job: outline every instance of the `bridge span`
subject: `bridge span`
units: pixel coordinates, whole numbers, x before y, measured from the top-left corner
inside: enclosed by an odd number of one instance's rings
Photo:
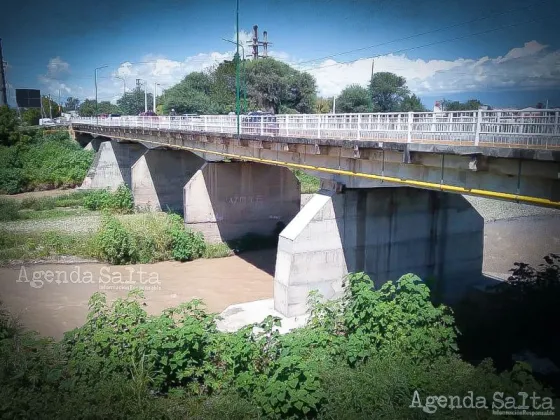
[[[230,240],[251,232],[265,234],[285,225],[279,237],[274,292],[276,309],[289,317],[305,312],[307,293],[316,288],[327,298],[340,295],[343,276],[349,272],[366,271],[378,284],[409,272],[438,279],[438,292],[447,300],[454,300],[482,276],[483,219],[461,194],[468,194],[560,208],[560,124],[558,111],[542,110],[529,112],[497,110],[468,112],[246,116],[231,116],[78,118],[73,120],[70,129],[77,141],[98,153],[83,184],[84,188],[114,188],[123,183],[132,189],[136,206],[155,209],[171,209],[183,213],[186,226],[202,232],[209,241]],[[286,168],[301,169],[321,177],[321,190],[300,210],[299,186],[296,177]]]

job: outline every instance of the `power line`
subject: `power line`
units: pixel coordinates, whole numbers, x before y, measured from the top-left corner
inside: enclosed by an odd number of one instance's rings
[[[315,59],[304,61],[297,64],[299,65],[322,60],[365,50],[382,46],[401,41],[408,40],[413,38],[430,34],[465,25],[479,21],[485,20],[491,17],[504,15],[516,11],[525,10],[537,6],[537,4],[533,4],[533,5],[517,8],[507,10],[502,12],[498,12],[487,15],[467,21],[458,23],[416,34],[400,38],[395,39],[381,43],[346,51],[330,55]]]
[[[302,69],[302,71],[306,71],[313,70],[352,63],[362,60],[367,60],[392,54],[396,54],[422,48],[440,44],[447,43],[467,38],[473,36],[485,34],[508,28],[541,21],[548,19],[548,17],[541,19],[535,19],[528,21],[507,25],[505,25],[495,28],[452,38],[412,47],[396,50],[389,52],[368,57],[365,57],[326,65],[312,66],[308,68]]]

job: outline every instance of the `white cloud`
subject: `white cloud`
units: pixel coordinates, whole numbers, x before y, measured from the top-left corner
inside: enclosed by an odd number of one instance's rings
[[[518,48],[513,48],[503,56],[493,58],[485,56],[479,59],[433,60],[410,59],[404,55],[389,55],[375,58],[375,71],[389,71],[405,77],[412,91],[421,95],[434,95],[474,91],[508,89],[530,89],[560,87],[560,51],[549,51],[547,47],[533,40]],[[331,58],[312,67],[300,66],[316,77],[320,96],[330,96],[338,94],[348,85],[354,83],[366,85],[371,75],[372,59],[363,59],[350,63],[339,63]],[[291,61],[293,65],[297,66],[297,62]]]
[[[56,96],[60,90],[61,95],[65,96],[72,93],[72,88],[70,87],[68,82],[71,76],[70,65],[59,57],[55,57],[50,59],[48,64],[46,74],[42,75],[38,77],[42,90],[42,94],[49,94],[53,95],[53,99],[57,99]]]

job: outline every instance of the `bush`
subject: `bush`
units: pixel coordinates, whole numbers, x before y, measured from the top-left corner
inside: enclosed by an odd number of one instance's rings
[[[24,172],[22,168],[22,164],[17,147],[6,147],[0,146],[0,193],[7,194],[14,194],[20,192],[25,185]]]
[[[26,148],[25,152],[21,154],[21,158],[26,179],[26,189],[30,190],[39,188],[46,189],[63,187],[70,188],[75,186],[82,182],[93,160],[94,153],[83,149],[69,138],[68,133],[64,132],[46,134],[37,138],[33,146]]]
[[[300,183],[301,194],[309,194],[316,193],[320,188],[320,178],[310,175],[306,173],[301,170],[293,170],[294,175],[295,175]]]
[[[344,297],[338,301],[321,303],[317,293],[311,297],[313,312],[306,326],[284,335],[278,334],[279,319],[271,317],[233,333],[217,331],[215,315],[207,313],[200,301],[195,300],[167,310],[160,315],[147,315],[142,302],[142,293],[134,291],[108,305],[105,295],[97,293],[89,300],[90,310],[84,325],[66,334],[58,346],[31,335],[23,341],[21,333],[0,311],[0,396],[0,415],[7,418],[33,417],[44,418],[118,418],[271,419],[364,419],[376,418],[399,419],[450,419],[493,418],[492,410],[451,410],[424,403],[433,413],[428,415],[419,407],[410,407],[417,390],[423,403],[431,395],[484,396],[491,403],[494,391],[515,397],[520,390],[546,398],[552,395],[535,381],[525,364],[517,364],[511,372],[497,373],[488,360],[475,367],[459,359],[454,350],[454,325],[445,308],[432,306],[426,286],[415,276],[408,275],[378,290],[365,291],[372,283],[363,273],[349,275]],[[418,338],[417,329],[425,336]]]
[[[95,236],[93,241],[94,247],[97,257],[114,265],[134,263],[138,261],[138,251],[133,237],[120,221],[110,215],[105,215],[100,229]]]
[[[19,217],[20,203],[14,199],[10,199],[0,198],[0,221],[4,221],[17,220]]]
[[[131,213],[134,207],[132,191],[124,185],[120,185],[117,190],[113,192],[106,190],[93,190],[84,198],[84,206],[90,210],[108,210],[121,213]]]
[[[62,187],[68,188],[78,185],[84,178],[93,160],[94,153],[80,148],[76,143],[71,141],[67,132],[60,132],[52,134],[46,134],[41,131],[25,132],[18,130],[18,142],[6,142],[10,147],[0,146],[0,192],[11,194],[36,189],[46,189]]]
[[[179,215],[172,214],[167,217],[169,217],[170,221],[168,229],[168,233],[172,239],[171,245],[172,247],[172,258],[178,261],[189,261],[200,257],[204,254],[205,246],[203,235],[186,229],[184,225],[183,220]]]

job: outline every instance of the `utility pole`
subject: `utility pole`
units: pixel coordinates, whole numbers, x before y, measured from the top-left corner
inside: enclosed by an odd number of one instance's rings
[[[372,109],[372,113],[375,112],[374,105],[373,89],[372,82],[374,74],[374,58],[372,58],[372,66],[371,70],[370,87],[371,93]]]
[[[98,124],[98,100],[97,81],[97,74],[98,70],[108,67],[109,66],[105,65],[100,67],[95,68],[95,105],[96,121],[97,126]]]
[[[153,112],[156,113],[156,105],[157,87],[157,82],[154,82],[153,105]]]
[[[252,40],[247,42],[252,46],[252,51],[253,59],[264,58],[268,57],[268,46],[272,44],[268,40],[268,35],[267,31],[263,31],[263,37],[264,41],[259,41],[258,34],[258,25],[253,25],[253,35]],[[263,55],[259,55],[259,48],[261,45],[263,48]]]
[[[50,119],[52,119],[52,106],[51,97],[49,93],[48,97],[49,105],[49,111]]]
[[[336,114],[336,96],[333,96],[333,108],[332,113],[335,114]]]
[[[58,93],[58,98],[59,112],[60,116],[59,114],[60,117],[62,113],[61,96],[61,91],[59,88]]]
[[[236,0],[236,54],[235,59],[236,63],[235,67],[236,71],[236,98],[237,132],[238,140],[240,136],[240,83],[239,60],[239,0]]]
[[[2,45],[1,38],[0,39],[0,106],[4,105],[8,105],[7,94],[5,75],[4,66],[5,65],[3,59]]]

